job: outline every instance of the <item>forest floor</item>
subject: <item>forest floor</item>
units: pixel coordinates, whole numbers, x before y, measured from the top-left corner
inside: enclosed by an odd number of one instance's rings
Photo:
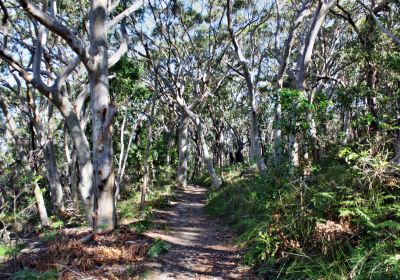
[[[173,206],[165,209],[157,210],[156,219],[156,224],[165,224],[162,230],[154,230],[145,234],[150,237],[163,240],[167,245],[168,251],[162,255],[155,261],[145,263],[146,268],[142,278],[146,279],[177,279],[181,280],[200,279],[250,279],[249,273],[248,269],[240,265],[240,250],[231,244],[232,236],[218,221],[214,219],[210,220],[203,212],[203,208],[206,202],[206,189],[198,186],[189,185],[186,189],[177,191]]]
[[[122,221],[118,229],[107,235],[94,236],[89,241],[81,242],[90,232],[88,228],[60,229],[56,231],[52,231],[52,235],[38,236],[32,239],[24,245],[25,249],[17,256],[0,265],[0,279],[83,279],[87,280],[108,279],[147,279],[152,280],[175,279],[181,280],[202,279],[254,279],[250,270],[240,264],[241,256],[241,250],[232,244],[232,234],[218,220],[207,217],[204,213],[203,208],[206,202],[206,188],[190,185],[184,190],[177,190],[168,205],[154,210],[150,229],[141,234],[137,229],[139,224],[145,222],[140,220]]]

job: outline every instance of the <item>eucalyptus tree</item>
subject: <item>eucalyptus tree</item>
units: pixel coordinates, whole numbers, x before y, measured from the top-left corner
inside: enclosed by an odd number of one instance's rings
[[[64,118],[76,150],[80,169],[80,191],[89,224],[93,226],[97,232],[103,232],[114,229],[116,222],[116,218],[114,198],[114,181],[112,139],[112,122],[116,111],[110,99],[108,71],[109,65],[118,61],[127,49],[123,41],[118,50],[109,58],[107,34],[128,16],[142,6],[143,1],[137,1],[130,4],[120,13],[109,19],[110,12],[118,6],[119,2],[112,3],[104,0],[92,0],[84,17],[89,19],[88,33],[84,29],[80,32],[68,24],[72,16],[66,14],[56,15],[54,11],[56,5],[55,1],[50,1],[50,8],[45,0],[41,6],[26,0],[20,0],[17,4],[13,3],[17,13],[22,9],[32,23],[39,27],[37,38],[32,41],[32,45],[27,47],[35,50],[32,56],[33,64],[33,69],[23,66],[30,63],[23,59],[19,59],[9,52],[9,47],[6,43],[7,36],[3,36],[3,43],[0,52],[0,57],[15,71],[57,107]],[[88,140],[80,124],[78,115],[71,101],[62,92],[64,84],[68,77],[80,63],[84,65],[88,76],[92,118],[91,122],[93,146],[91,154]],[[48,85],[48,81],[43,79],[41,66],[45,61],[44,51],[46,47],[47,29],[55,39],[58,35],[69,48],[71,58],[64,68],[56,74],[52,85]]]
[[[361,139],[365,137],[373,136],[372,142],[378,142],[385,138],[387,133],[392,134],[392,143],[398,140],[397,119],[387,112],[399,110],[395,107],[391,108],[385,101],[387,97],[397,101],[396,90],[396,59],[398,52],[398,45],[395,34],[399,27],[395,15],[399,8],[397,3],[390,1],[345,1],[336,4],[335,9],[330,12],[337,18],[344,20],[348,27],[348,31],[340,35],[344,47],[338,52],[342,54],[341,60],[336,62],[342,69],[341,83],[337,90],[336,101],[343,111],[343,143],[348,144],[350,140]],[[396,154],[396,143],[390,148]]]
[[[299,92],[300,96],[305,98],[308,102],[312,102],[312,95],[307,92],[307,80],[312,59],[317,36],[321,28],[330,9],[335,4],[333,0],[327,1],[318,1],[314,10],[313,15],[311,20],[303,22],[303,29],[302,33],[303,37],[301,38],[298,57],[295,66],[296,64],[295,70],[287,67],[286,71],[290,76],[290,78],[294,81],[296,90]],[[299,108],[299,103],[293,105],[290,121],[291,125],[289,136],[288,151],[289,149],[289,163],[294,166],[299,166],[299,147],[296,128],[297,124],[297,116],[296,115]],[[314,149],[318,149],[318,139],[316,133],[315,121],[310,111],[307,114],[309,130],[308,129]],[[299,17],[302,18],[302,13],[300,12]],[[303,7],[303,11],[308,4],[307,4]]]
[[[276,1],[276,27],[274,47],[275,55],[279,65],[277,74],[276,75],[276,88],[277,92],[275,100],[274,133],[274,161],[277,163],[281,162],[282,156],[282,108],[279,91],[283,89],[284,76],[286,72],[289,62],[295,39],[297,36],[297,31],[301,24],[310,13],[310,9],[311,1],[304,1],[300,9],[298,10],[294,19],[289,25],[286,37],[284,40],[281,39],[284,28],[283,13],[288,14],[291,9],[285,10],[284,11],[280,1]],[[282,41],[284,42],[282,46]]]
[[[170,3],[162,1],[148,4],[151,8],[149,12],[154,22],[155,27],[152,36],[146,35],[148,43],[142,42],[147,54],[143,54],[147,59],[153,75],[152,79],[156,85],[160,84],[164,87],[163,96],[172,103],[174,108],[179,113],[178,134],[178,151],[179,155],[178,168],[178,184],[183,187],[187,186],[188,150],[188,133],[190,121],[194,124],[199,137],[202,153],[202,159],[211,178],[213,186],[220,187],[221,181],[216,174],[204,135],[204,127],[199,114],[195,111],[201,108],[206,97],[216,95],[224,79],[216,72],[225,50],[218,37],[219,28],[221,24],[221,14],[216,14],[212,3],[208,5],[203,13],[197,11],[178,2]],[[156,56],[154,50],[149,48],[152,44],[161,55]],[[216,88],[210,89],[211,84]]]
[[[17,124],[12,114],[9,109],[10,109],[9,103],[1,97],[0,99],[0,107],[5,119],[5,124],[6,129],[11,136],[13,144],[18,156],[20,162],[24,165],[23,168],[27,176],[31,178],[33,183],[33,193],[35,198],[41,226],[45,227],[49,226],[49,222],[47,210],[43,196],[42,192],[38,183],[37,177],[38,175],[38,167],[36,153],[38,152],[30,152],[30,149],[33,150],[35,149],[35,138],[34,132],[31,128],[31,134],[32,140],[31,142],[32,146],[28,143],[24,143],[24,140],[20,136],[21,130],[18,129]],[[30,147],[27,150],[26,147]]]
[[[263,8],[266,10],[261,13],[257,11],[255,3],[251,3],[249,7],[245,6],[245,11],[249,14],[249,18],[244,23],[239,21],[241,29],[238,33],[234,28],[232,1],[227,0],[227,7],[226,11],[227,23],[227,27],[232,45],[233,45],[237,60],[239,63],[240,69],[236,69],[232,66],[230,67],[244,78],[246,85],[249,101],[251,126],[250,135],[250,149],[249,156],[251,161],[255,160],[260,171],[265,173],[266,167],[261,150],[259,124],[257,102],[258,87],[262,70],[262,63],[265,58],[266,46],[262,47],[256,43],[262,44],[260,43],[266,38],[258,38],[257,41],[253,32],[246,32],[248,29],[258,29],[270,18],[271,14],[272,8],[267,6]],[[243,48],[239,43],[238,34],[242,33],[242,32],[249,36],[248,41],[249,52],[246,48],[246,53],[250,53],[250,57],[246,58]],[[240,9],[241,2],[240,1],[236,10]],[[268,40],[264,44],[270,43],[272,41]]]

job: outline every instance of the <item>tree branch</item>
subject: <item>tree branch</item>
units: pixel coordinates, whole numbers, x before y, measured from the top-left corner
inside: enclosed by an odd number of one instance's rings
[[[106,29],[109,30],[119,23],[122,20],[137,10],[142,6],[144,5],[144,0],[136,0],[132,5],[116,16],[107,23]]]
[[[362,7],[368,11],[375,21],[380,29],[385,34],[396,44],[398,49],[400,50],[400,38],[396,36],[392,33],[384,26],[383,25],[377,17],[372,9],[370,8],[361,1],[359,0],[356,1],[362,6]]]
[[[74,58],[74,59],[57,77],[54,83],[53,87],[54,87],[59,91],[60,91],[62,86],[65,82],[67,78],[71,73],[79,64],[81,60],[79,56],[78,56]]]
[[[64,25],[48,14],[39,9],[36,5],[32,3],[27,0],[19,0],[20,3],[24,10],[31,16],[36,19],[45,26],[51,31],[62,37],[75,53],[80,56],[83,63],[87,66],[90,59],[90,56],[88,52],[81,41],[79,40],[74,31]]]

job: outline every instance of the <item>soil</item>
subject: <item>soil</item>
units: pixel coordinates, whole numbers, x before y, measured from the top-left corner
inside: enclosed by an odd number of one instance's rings
[[[152,238],[160,238],[168,244],[169,248],[168,252],[160,256],[155,262],[147,262],[145,265],[146,269],[143,275],[143,279],[177,279],[181,280],[198,279],[248,279],[252,278],[247,268],[240,265],[240,250],[236,247],[232,245],[232,235],[216,220],[208,218],[204,213],[203,209],[206,201],[206,189],[201,187],[189,185],[186,189],[177,191],[175,205],[168,209],[159,210],[157,216],[157,223],[165,225],[163,230],[155,230],[147,233],[146,235]]]
[[[136,233],[133,226],[136,221],[132,221],[126,224],[121,224],[118,229],[108,235],[95,235],[87,241],[81,242],[82,238],[90,233],[89,228],[60,229],[54,240],[46,241],[37,237],[27,243],[27,248],[17,257],[0,264],[0,279],[9,279],[16,272],[26,267],[38,271],[50,271],[56,269],[58,273],[58,279],[68,280],[73,279],[86,280],[109,279],[147,279],[151,280],[176,279],[180,280],[203,279],[255,279],[249,269],[241,265],[241,250],[232,244],[232,236],[226,228],[216,220],[208,217],[204,214],[204,206],[206,202],[206,189],[201,187],[189,185],[186,189],[177,191],[169,206],[155,210],[154,228],[144,234]],[[156,240],[169,249],[154,259],[150,259],[148,252]]]

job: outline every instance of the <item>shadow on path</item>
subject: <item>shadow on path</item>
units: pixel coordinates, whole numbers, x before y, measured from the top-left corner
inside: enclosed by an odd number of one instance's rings
[[[156,222],[160,224],[164,224],[163,230],[154,230],[146,234],[152,238],[160,238],[171,247],[166,254],[162,255],[156,260],[145,264],[145,272],[142,279],[155,279],[159,280],[166,279],[251,279],[251,276],[246,276],[247,268],[240,266],[240,252],[236,247],[229,244],[231,237],[229,234],[216,220],[208,219],[203,212],[206,196],[206,188],[189,185],[186,190],[180,190],[176,196],[176,201],[173,207],[157,211],[156,218]]]

